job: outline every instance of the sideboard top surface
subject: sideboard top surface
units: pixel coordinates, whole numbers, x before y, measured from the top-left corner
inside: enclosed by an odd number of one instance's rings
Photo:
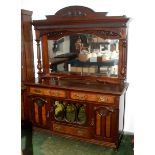
[[[51,88],[63,89],[70,90],[92,92],[104,93],[107,94],[120,95],[124,93],[128,87],[128,83],[122,84],[124,85],[114,84],[110,84],[101,82],[97,82],[87,81],[87,82],[83,80],[82,82],[82,80],[60,79],[49,78],[45,78],[41,80],[40,81],[37,77],[34,84],[34,82],[29,82],[25,83],[26,85],[38,87]]]

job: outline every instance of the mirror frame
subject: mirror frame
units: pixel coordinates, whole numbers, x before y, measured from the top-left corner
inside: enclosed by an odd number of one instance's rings
[[[126,80],[127,62],[127,34],[128,26],[127,24],[130,19],[125,16],[106,16],[107,12],[96,12],[89,8],[81,6],[70,6],[60,10],[53,15],[47,15],[45,20],[33,20],[32,24],[34,27],[36,36],[37,48],[37,60],[38,77],[41,78],[52,76],[74,78],[86,80],[95,80],[100,82],[121,83]],[[48,39],[56,40],[61,38],[67,35],[75,34],[78,33],[84,33],[91,34],[95,35],[104,39],[119,39],[119,55],[118,72],[118,76],[117,78],[102,76],[96,77],[80,75],[73,75],[69,73],[65,74],[59,73],[50,73],[49,68],[48,45]]]

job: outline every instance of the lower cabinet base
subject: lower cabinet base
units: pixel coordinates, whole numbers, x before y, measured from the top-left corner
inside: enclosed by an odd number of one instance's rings
[[[89,143],[103,146],[104,147],[108,147],[114,149],[114,151],[117,151],[120,143],[120,139],[119,142],[115,143],[116,142],[106,142],[102,140],[98,140],[89,138],[78,137],[74,135],[70,135],[62,133],[55,131],[53,131],[46,129],[35,127],[33,127],[33,130],[36,131],[46,132],[47,133],[61,136],[65,138],[76,140],[78,140]]]
[[[125,104],[124,100],[125,96],[124,94],[120,95],[112,94],[111,95],[103,93],[99,88],[98,94],[91,86],[88,93],[88,87],[87,90],[65,89],[61,88],[63,87],[57,88],[53,87],[49,88],[37,85],[38,86],[33,86],[27,87],[27,94],[26,103],[28,103],[29,109],[29,119],[33,122],[33,126],[37,127],[41,130],[45,130],[53,134],[57,134],[67,138],[71,138],[91,143],[113,148],[117,150],[121,140],[120,135],[120,131],[123,131],[124,127],[124,118]]]

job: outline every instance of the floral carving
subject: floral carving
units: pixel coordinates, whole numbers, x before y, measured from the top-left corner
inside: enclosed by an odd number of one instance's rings
[[[62,15],[64,16],[71,17],[80,16],[84,16],[88,15],[84,12],[77,10],[71,10]]]
[[[98,36],[99,35],[102,35],[102,37],[116,37],[120,38],[121,36],[117,33],[112,31],[101,30],[97,31]]]
[[[121,73],[124,79],[126,78],[126,72],[127,68],[126,65],[122,68]]]
[[[122,45],[125,49],[127,46],[127,41],[125,40],[123,40]]]
[[[51,36],[49,35],[54,36],[59,36],[63,35],[63,32],[58,31],[56,32],[52,32],[48,33],[48,36]]]

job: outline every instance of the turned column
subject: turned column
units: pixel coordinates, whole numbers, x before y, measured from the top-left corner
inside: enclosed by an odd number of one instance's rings
[[[41,37],[42,47],[42,57],[43,67],[43,71],[44,75],[50,74],[49,73],[49,63],[48,48],[48,41],[47,34],[45,34]]]
[[[42,67],[41,56],[40,43],[40,35],[39,31],[36,30],[35,33],[36,31],[36,35],[37,49],[37,67],[38,71],[37,74],[38,72],[38,77],[40,77],[42,73]]]

